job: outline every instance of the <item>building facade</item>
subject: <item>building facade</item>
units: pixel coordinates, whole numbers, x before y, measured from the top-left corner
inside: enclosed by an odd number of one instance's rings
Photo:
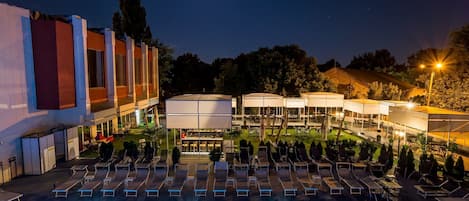
[[[23,175],[23,163],[21,138],[29,133],[44,132],[60,129],[73,129],[77,135],[76,152],[85,150],[88,144],[99,135],[106,137],[111,135],[153,120],[157,113],[156,108],[158,101],[158,49],[136,41],[129,37],[119,40],[111,29],[87,29],[87,20],[77,16],[55,17],[30,14],[29,10],[1,3],[0,8],[0,86],[0,172],[0,182],[5,183],[13,177]]]

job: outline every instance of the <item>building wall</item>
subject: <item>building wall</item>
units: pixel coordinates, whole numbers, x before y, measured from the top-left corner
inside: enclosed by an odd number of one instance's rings
[[[0,172],[0,182],[10,180],[10,173],[18,175],[22,175],[22,154],[20,137],[35,128],[46,126],[52,126],[51,116],[48,111],[40,111],[36,109],[34,70],[32,44],[30,20],[28,10],[7,5],[8,4],[0,4],[0,90],[0,162],[3,162],[5,178],[1,179],[2,175]],[[17,167],[11,169],[7,159],[13,156],[17,156]]]

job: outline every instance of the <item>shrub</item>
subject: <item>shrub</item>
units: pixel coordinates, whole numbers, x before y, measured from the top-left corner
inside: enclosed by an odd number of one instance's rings
[[[410,174],[415,171],[414,157],[413,153],[411,149],[409,149],[407,153],[406,159],[407,157],[406,164],[406,175]]]
[[[219,149],[218,147],[210,151],[209,156],[209,157],[212,162],[216,162],[220,160],[221,156],[221,152],[220,147]]]
[[[431,154],[428,159],[430,162],[431,168],[430,166],[429,176],[432,178],[437,178],[438,166],[438,164],[433,154]]]
[[[127,156],[133,159],[137,159],[139,154],[138,148],[136,143],[133,141],[129,141],[131,142],[124,142],[124,150],[126,150],[126,156]]]
[[[382,143],[381,148],[380,154],[378,158],[378,162],[382,164],[386,164],[386,163],[388,159],[388,153],[385,145],[383,144]]]
[[[150,142],[146,142],[145,144],[144,151],[145,161],[149,162],[150,161],[153,159],[153,156],[155,152],[155,149],[152,147]]]
[[[386,158],[388,158],[385,164],[386,171],[390,170],[393,167],[394,161],[393,148],[391,143],[388,147],[387,152],[388,157]]]
[[[176,147],[174,147],[172,151],[172,157],[173,165],[177,164],[178,162],[179,164],[180,156],[181,154],[179,149]]]
[[[454,171],[453,169],[455,179],[460,180],[462,181],[464,178],[464,164],[463,160],[461,156],[459,156],[454,167]]]
[[[114,150],[113,145],[112,143],[101,143],[99,153],[100,160],[104,162],[109,160],[112,156]]]
[[[452,155],[450,155],[446,158],[445,163],[445,173],[447,176],[451,176],[453,172],[454,160]]]
[[[405,146],[404,145],[400,151],[399,159],[398,161],[399,173],[402,175],[404,175],[406,167],[406,162],[407,158],[406,154],[407,150]]]

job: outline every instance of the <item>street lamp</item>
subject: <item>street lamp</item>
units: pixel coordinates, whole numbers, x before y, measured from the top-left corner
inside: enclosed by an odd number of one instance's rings
[[[398,158],[400,155],[400,143],[401,139],[405,134],[405,132],[401,131],[397,131],[395,132],[398,136]]]
[[[434,69],[432,69],[430,80],[429,88],[427,96],[426,105],[429,106],[431,97],[432,86],[435,73]],[[434,64],[435,68],[439,70],[443,67],[443,64],[439,62],[439,63]],[[426,68],[426,65],[422,64],[420,64],[420,68]]]

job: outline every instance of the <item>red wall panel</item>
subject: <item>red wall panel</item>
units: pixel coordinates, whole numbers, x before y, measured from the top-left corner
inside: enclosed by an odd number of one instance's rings
[[[90,49],[96,50],[105,51],[105,44],[104,35],[87,30],[87,48]]]
[[[35,74],[37,105],[37,109],[62,109],[76,107],[75,79],[73,47],[73,38],[71,25],[63,22],[52,20],[31,20],[33,51]]]

